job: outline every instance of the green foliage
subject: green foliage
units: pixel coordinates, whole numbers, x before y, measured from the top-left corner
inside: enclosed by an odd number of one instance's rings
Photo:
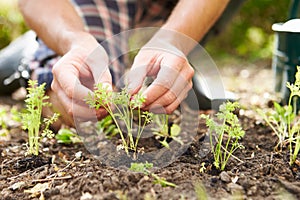
[[[67,144],[71,144],[80,143],[82,142],[80,138],[77,134],[73,132],[69,129],[63,128],[62,130],[61,128],[55,136],[55,140],[56,139],[58,143]]]
[[[1,108],[0,109],[0,125],[1,129],[7,129],[7,125],[5,121],[6,116],[7,118],[7,113],[5,109]]]
[[[169,148],[169,143],[168,145],[167,139],[170,138],[176,141],[182,145],[183,145],[183,143],[178,136],[179,136],[181,130],[180,126],[176,124],[171,124],[173,125],[169,126],[169,116],[164,114],[155,114],[157,115],[153,115],[153,122],[158,126],[152,129],[154,135],[156,135],[160,141],[160,142],[164,147]],[[163,138],[163,140],[160,140],[160,138]]]
[[[151,175],[155,180],[154,182],[155,184],[159,184],[163,187],[176,187],[176,184],[170,182],[165,180],[165,178],[160,177],[157,175],[151,172],[150,171],[151,168],[153,168],[153,164],[151,163],[145,162],[147,163],[131,163],[131,165],[129,169],[132,171],[137,172],[143,173],[147,175]]]
[[[122,141],[122,147],[128,155],[130,149],[136,153],[139,140],[144,129],[147,123],[150,123],[152,119],[152,114],[146,111],[142,111],[141,108],[144,102],[145,102],[145,98],[139,93],[132,97],[125,88],[119,92],[115,92],[111,91],[101,83],[96,85],[94,93],[89,95],[86,101],[91,107],[96,109],[103,108],[108,112],[115,124]],[[135,114],[137,117],[137,125],[136,140],[133,136],[134,126],[134,120]],[[127,137],[125,137],[125,133],[121,129],[119,120],[125,124],[126,129]]]
[[[110,114],[103,119],[96,123],[97,134],[104,134],[106,138],[110,139],[119,134],[122,142],[122,145],[117,148],[124,149],[128,155],[129,150],[134,151],[134,158],[138,149],[138,143],[146,125],[153,121],[156,126],[152,130],[158,141],[167,148],[170,148],[167,139],[169,138],[183,145],[183,143],[178,136],[179,136],[181,129],[176,123],[169,126],[169,116],[164,114],[154,114],[147,111],[142,111],[141,108],[146,99],[139,93],[133,96],[130,95],[125,88],[118,92],[110,91],[100,83],[95,87],[94,94],[90,94],[86,99],[87,104],[91,107],[96,109],[103,108]],[[121,127],[121,124],[125,126],[126,131],[124,133]]]
[[[284,1],[264,0],[260,0],[258,1],[246,1],[238,12],[228,24],[226,27],[220,30],[221,31],[219,36],[210,40],[207,46],[208,51],[214,56],[219,56],[236,55],[240,57],[254,60],[264,58],[271,58],[274,44],[274,33],[271,28],[272,24],[280,22],[286,22],[288,18],[289,9],[291,1]]]
[[[212,150],[214,157],[214,164],[217,169],[224,170],[229,159],[234,152],[238,149],[243,147],[238,141],[243,138],[245,133],[239,123],[238,117],[233,113],[235,109],[239,107],[239,104],[236,102],[225,102],[220,107],[220,111],[216,115],[217,119],[221,122],[220,124],[209,116],[203,114],[200,116],[206,120],[206,124],[209,129],[210,138],[210,142]],[[216,139],[216,145],[214,145],[213,135],[216,134],[215,141]],[[225,134],[227,138],[227,141],[225,141]],[[225,146],[222,144],[225,143]]]
[[[6,123],[5,118],[7,118],[7,112],[4,108],[0,108],[0,129],[1,127],[0,132],[0,138],[3,137],[7,137],[9,133],[9,132],[7,128],[7,124]]]
[[[22,16],[17,7],[17,0],[6,0],[8,1],[2,0],[4,1],[0,1],[0,49],[6,46],[14,39],[26,31],[27,29]]]
[[[29,146],[27,154],[31,155],[38,155],[39,151],[39,142],[40,138],[39,134],[40,130],[42,114],[42,110],[44,106],[50,106],[50,103],[46,101],[50,98],[45,94],[45,83],[38,86],[37,81],[29,80],[27,89],[28,93],[25,100],[26,106],[26,112],[21,114],[22,124],[22,128],[28,131],[28,139]],[[56,121],[59,115],[55,113],[50,119],[44,119],[45,127],[43,131],[42,136],[53,137],[53,134],[49,127],[52,123]]]
[[[263,117],[266,122],[272,129],[277,136],[279,141],[275,148],[277,150],[278,145],[281,151],[286,141],[288,141],[289,147],[290,156],[290,160],[289,164],[292,165],[296,161],[300,148],[300,122],[298,117],[297,119],[297,100],[300,96],[300,67],[297,65],[297,71],[295,75],[295,83],[293,84],[287,82],[286,86],[290,90],[290,94],[289,98],[288,105],[282,106],[275,102],[274,103],[274,108],[276,109],[270,112],[265,112],[261,110],[258,110],[258,113]]]
[[[129,169],[132,171],[136,172],[147,173],[147,171],[151,169],[152,167],[153,169],[153,164],[151,163],[145,162],[147,163],[131,163],[131,165]]]
[[[118,130],[111,116],[109,115],[104,118],[96,123],[96,129],[98,134],[104,134],[106,138],[111,139],[118,134]]]
[[[282,106],[276,102],[274,102],[274,110],[268,111],[264,111],[260,109],[257,110],[258,114],[262,116],[266,123],[271,127],[273,131],[276,135],[278,139],[278,142],[276,146],[275,145],[275,150],[277,150],[281,151],[284,145],[285,141],[289,134],[288,133],[288,128],[289,120],[293,120],[295,117],[295,115],[291,106]]]

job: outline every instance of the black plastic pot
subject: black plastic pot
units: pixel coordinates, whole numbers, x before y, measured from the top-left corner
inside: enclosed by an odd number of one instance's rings
[[[272,29],[275,33],[275,48],[273,53],[272,68],[275,75],[275,91],[280,93],[282,100],[282,104],[286,105],[288,101],[290,93],[289,89],[285,86],[287,82],[294,83],[295,81],[295,74],[297,70],[297,65],[300,65],[300,19],[297,19],[298,10],[299,6],[299,0],[292,0],[291,4],[288,22],[282,23],[276,23],[272,25]],[[300,107],[300,100],[298,100],[298,111]]]

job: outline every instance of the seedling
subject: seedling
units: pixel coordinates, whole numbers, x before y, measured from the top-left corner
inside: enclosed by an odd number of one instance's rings
[[[274,110],[268,111],[263,111],[260,109],[258,109],[258,112],[263,118],[269,127],[270,126],[273,131],[276,135],[278,139],[278,142],[274,149],[277,151],[282,151],[282,149],[286,141],[286,139],[289,135],[289,131],[288,126],[290,120],[294,121],[295,115],[293,112],[292,106],[282,106],[276,102],[273,103],[274,107]]]
[[[91,107],[96,109],[103,108],[108,112],[115,124],[122,141],[121,149],[124,149],[128,155],[130,150],[136,153],[139,140],[144,129],[146,125],[151,122],[152,118],[152,114],[146,111],[142,111],[141,108],[144,102],[145,102],[145,98],[139,93],[132,97],[128,92],[126,88],[123,89],[119,92],[115,92],[111,91],[101,83],[96,85],[94,93],[89,95],[86,101]],[[120,121],[125,124],[127,136],[122,132]],[[134,127],[134,117],[136,113],[137,119],[137,127]],[[135,133],[135,139],[133,138]]]
[[[40,129],[41,125],[42,111],[43,106],[50,106],[51,104],[46,101],[50,98],[45,94],[45,83],[38,86],[37,81],[29,80],[28,83],[29,87],[27,89],[28,93],[25,100],[26,106],[26,112],[21,114],[22,123],[22,127],[24,130],[28,130],[28,144],[29,144],[27,153],[30,155],[38,155],[39,151]],[[44,120],[45,126],[41,136],[50,138],[54,136],[52,130],[49,129],[50,125],[55,122],[58,118],[59,114],[55,113],[50,119],[45,118]]]
[[[162,140],[160,140],[160,142],[164,147],[169,148],[169,144],[167,140],[168,138],[172,139],[183,145],[183,144],[182,140],[178,137],[180,133],[181,129],[179,125],[175,124],[174,123],[170,125],[169,122],[169,115],[161,114],[155,114],[157,115],[153,115],[153,122],[158,126],[152,129],[154,136],[155,134],[158,138],[158,139],[162,138]]]
[[[55,136],[56,139],[58,143],[67,144],[71,144],[80,143],[82,142],[79,136],[75,133],[70,130],[70,129],[63,128],[58,131],[58,132]]]
[[[147,163],[131,163],[131,167],[129,168],[131,171],[143,173],[147,175],[151,175],[155,180],[154,182],[155,184],[159,184],[163,187],[176,187],[176,184],[170,182],[165,180],[165,178],[159,177],[159,176],[155,174],[150,171],[153,166],[153,164],[151,163],[145,162]]]
[[[106,138],[111,139],[117,135],[118,134],[118,130],[111,116],[109,115],[103,119],[99,121],[96,124],[97,132],[100,136],[100,134],[104,134]]]
[[[7,125],[5,121],[6,116],[7,118],[7,113],[5,109],[1,108],[0,111],[0,126],[2,130],[6,130],[7,129]]]
[[[214,165],[217,169],[224,170],[229,159],[236,150],[244,147],[238,141],[243,138],[245,133],[239,123],[238,117],[232,112],[240,106],[237,102],[225,102],[220,107],[220,111],[216,114],[216,118],[221,122],[219,123],[213,120],[210,116],[202,114],[201,117],[206,120],[206,124],[209,129],[210,141],[211,148],[214,156]],[[225,134],[227,137],[227,141],[225,141]],[[213,138],[215,133],[215,140]],[[216,145],[215,146],[214,141],[216,141]],[[223,147],[223,142],[225,144]]]
[[[258,110],[259,114],[263,117],[266,122],[272,129],[277,136],[279,141],[275,148],[277,151],[278,145],[281,151],[287,140],[289,145],[290,159],[289,165],[292,165],[296,161],[300,148],[300,121],[296,118],[297,114],[297,100],[300,96],[300,67],[297,65],[297,71],[295,75],[295,83],[291,85],[288,81],[286,85],[289,90],[290,90],[290,94],[288,104],[284,106],[279,105],[278,103],[274,102],[274,106],[275,110],[271,112],[263,112],[262,110]]]
[[[5,109],[1,108],[3,109],[0,109],[0,129],[1,127],[0,132],[0,137],[4,137],[8,136],[9,132],[7,128],[7,123],[6,125],[5,118],[7,117],[7,113]]]

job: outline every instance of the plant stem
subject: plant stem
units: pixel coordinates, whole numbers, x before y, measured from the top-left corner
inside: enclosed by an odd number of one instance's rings
[[[121,138],[126,154],[128,154],[129,153],[127,143],[123,135],[122,131],[116,118],[115,117],[114,113],[112,111],[111,107],[109,106],[102,105],[105,110],[110,114],[116,126]],[[115,107],[118,109],[120,109],[117,106]]]
[[[288,123],[287,121],[288,125],[287,123],[288,129],[289,144],[290,158],[290,165],[294,164],[293,163],[293,155],[292,142],[293,134],[291,130],[291,114],[289,114],[288,117]],[[292,102],[293,96],[292,92],[289,98],[288,105],[290,107]]]

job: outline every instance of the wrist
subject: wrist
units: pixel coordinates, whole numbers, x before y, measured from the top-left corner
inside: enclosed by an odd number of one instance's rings
[[[163,27],[159,29],[151,39],[149,43],[151,44],[160,43],[163,48],[166,48],[172,51],[180,52],[182,54],[186,55],[199,43],[188,36],[176,30],[166,28],[164,25]]]
[[[66,31],[63,35],[62,33],[61,41],[59,41],[60,47],[60,53],[63,55],[70,51],[74,49],[81,49],[88,54],[92,53],[98,46],[100,46],[96,39],[90,34],[87,32],[81,31],[77,32],[71,31]]]

